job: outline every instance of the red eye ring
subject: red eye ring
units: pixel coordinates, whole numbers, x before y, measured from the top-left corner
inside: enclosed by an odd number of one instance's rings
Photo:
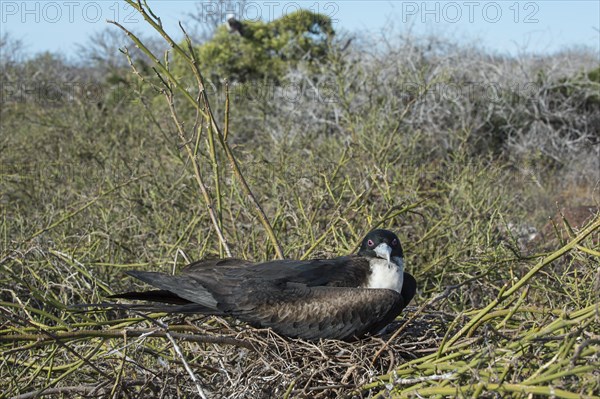
[[[374,242],[373,241],[369,239],[367,242],[367,245],[370,247],[374,246]]]

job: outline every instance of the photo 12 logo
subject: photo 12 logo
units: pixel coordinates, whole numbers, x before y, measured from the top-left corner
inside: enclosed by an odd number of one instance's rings
[[[46,1],[3,1],[0,2],[0,20],[2,24],[11,23],[74,23],[80,21],[84,21],[88,23],[103,23],[108,19],[120,22],[126,24],[137,23],[141,21],[135,9],[125,2],[62,1],[64,2]]]
[[[503,21],[511,21],[514,23],[539,23],[537,18],[540,8],[538,2],[489,2],[467,1],[462,2],[428,1],[415,2],[409,1],[403,1],[401,6],[402,22],[419,21],[422,23],[438,23],[442,22],[449,23],[473,23],[477,22],[496,23]]]
[[[321,2],[315,1],[303,5],[297,2],[290,1],[282,2],[274,1],[254,2],[250,1],[246,2],[241,1],[237,2],[215,1],[203,1],[195,3],[199,13],[200,21],[207,22],[215,17],[225,20],[227,16],[232,15],[236,18],[241,20],[255,22],[260,21],[271,22],[274,20],[293,13],[303,11],[309,11],[313,13],[325,15],[330,18],[334,25],[339,21],[335,18],[339,11],[339,4],[333,1]]]
[[[53,23],[64,22],[73,23],[82,20],[89,23],[97,23],[111,20],[126,24],[137,23],[141,21],[137,11],[125,1],[9,1],[1,0],[0,5],[0,20],[3,24],[8,23]],[[232,14],[237,18],[249,21],[270,21],[298,11],[305,10],[328,16],[334,24],[339,21],[335,18],[339,11],[339,4],[333,1],[321,2],[316,1],[306,5],[295,2],[279,2],[275,1],[251,2],[199,1],[201,2],[190,2],[190,10],[193,10],[195,5],[201,19],[207,21],[217,16],[225,21],[227,15]]]

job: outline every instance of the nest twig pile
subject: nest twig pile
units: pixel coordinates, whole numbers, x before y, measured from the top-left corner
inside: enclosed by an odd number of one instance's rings
[[[390,373],[400,364],[436,350],[445,333],[445,329],[451,318],[443,313],[432,313],[419,315],[417,322],[404,326],[402,322],[393,323],[387,334],[350,343],[333,340],[323,340],[317,343],[285,339],[268,330],[245,329],[235,334],[235,338],[251,343],[252,349],[220,345],[210,345],[199,349],[198,364],[203,369],[217,371],[206,373],[206,391],[213,397],[233,398],[246,397],[262,398],[267,397],[295,397],[332,398],[369,396],[368,392],[363,392],[361,386],[371,382],[379,375]],[[400,337],[391,337],[398,328],[403,329]]]

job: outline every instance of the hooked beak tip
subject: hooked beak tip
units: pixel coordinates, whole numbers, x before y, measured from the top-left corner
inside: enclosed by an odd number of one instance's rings
[[[392,249],[388,244],[384,243],[382,243],[375,248],[375,252],[377,255],[379,257],[386,260],[389,263],[391,260],[391,255]]]

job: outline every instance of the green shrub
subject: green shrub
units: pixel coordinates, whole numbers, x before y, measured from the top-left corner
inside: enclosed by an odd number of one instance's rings
[[[231,81],[243,82],[268,79],[273,82],[279,82],[290,67],[295,67],[302,63],[310,66],[312,62],[325,60],[328,52],[328,43],[334,35],[330,17],[304,10],[300,10],[270,22],[242,21],[244,28],[243,35],[229,33],[225,26],[219,27],[212,39],[197,48],[202,70],[209,71],[209,78],[215,82],[225,78]]]

